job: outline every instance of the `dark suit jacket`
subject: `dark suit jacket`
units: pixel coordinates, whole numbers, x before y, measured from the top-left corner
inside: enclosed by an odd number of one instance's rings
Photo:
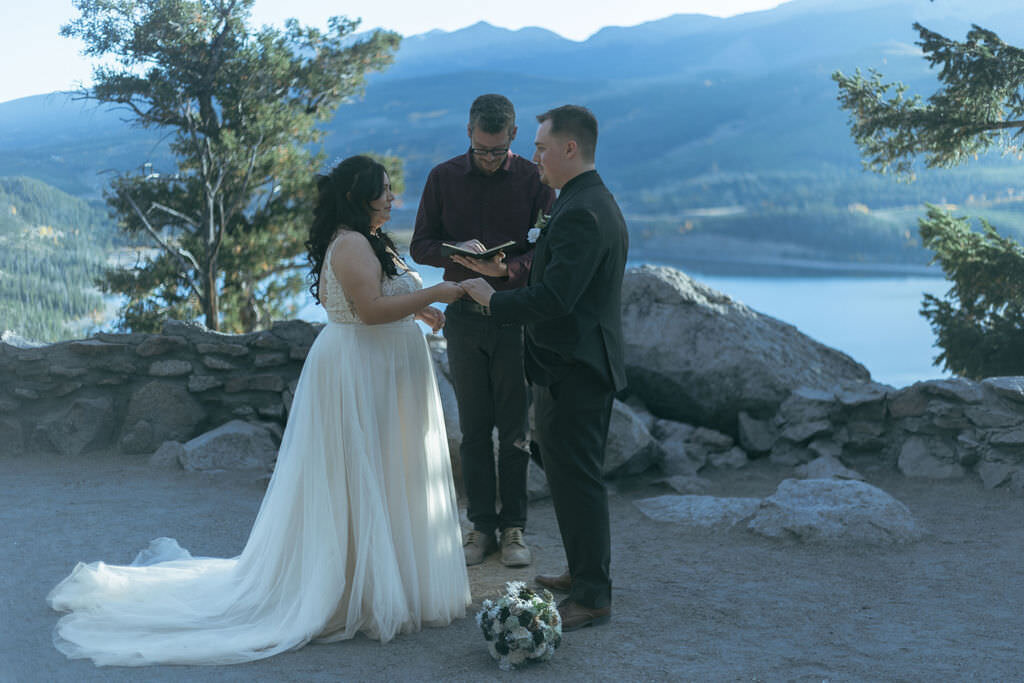
[[[525,364],[527,377],[535,384],[548,386],[567,373],[573,366],[581,364],[591,367],[617,392],[626,386],[621,319],[621,287],[628,248],[628,236],[625,221],[618,206],[596,171],[587,171],[567,182],[554,205],[546,227],[537,241],[527,286],[517,290],[494,292],[490,304],[492,314],[498,320],[525,324]]]

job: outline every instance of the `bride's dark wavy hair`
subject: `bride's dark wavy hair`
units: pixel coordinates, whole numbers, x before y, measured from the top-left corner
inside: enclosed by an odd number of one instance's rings
[[[370,202],[380,197],[384,191],[383,177],[386,170],[381,164],[367,156],[354,156],[341,161],[328,174],[316,176],[318,195],[308,239],[305,243],[312,282],[309,289],[316,301],[320,303],[320,275],[328,246],[340,227],[358,232],[367,238],[385,273],[390,277],[397,277],[398,271],[389,249],[396,253],[394,244],[389,236],[380,229],[374,233],[370,230]]]

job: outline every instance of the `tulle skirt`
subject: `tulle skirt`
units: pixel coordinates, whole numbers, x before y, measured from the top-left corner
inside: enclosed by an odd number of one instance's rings
[[[314,342],[300,376],[274,473],[245,547],[239,556],[229,559],[191,557],[170,538],[155,543],[156,557],[126,566],[82,563],[47,596],[53,609],[70,612],[59,620],[54,637],[55,645],[70,658],[91,658],[97,665],[226,664],[256,660],[299,647],[312,640],[333,641],[363,634],[386,642],[399,633],[416,631],[423,625],[443,625],[463,616],[470,599],[442,411],[429,350],[418,326],[410,321],[374,326],[328,323]]]

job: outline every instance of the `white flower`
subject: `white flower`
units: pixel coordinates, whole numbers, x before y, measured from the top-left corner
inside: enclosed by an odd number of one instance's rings
[[[542,229],[534,227],[529,230],[527,234],[527,240],[531,243],[535,243],[538,239]]]

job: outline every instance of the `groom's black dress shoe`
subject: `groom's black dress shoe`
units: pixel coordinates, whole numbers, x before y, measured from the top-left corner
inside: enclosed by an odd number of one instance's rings
[[[540,586],[552,590],[563,592],[571,592],[572,581],[568,569],[562,575],[537,575],[534,580]]]
[[[584,606],[578,603],[565,600],[558,607],[562,622],[562,631],[564,632],[576,630],[588,626],[594,626],[606,623],[611,620],[611,607],[599,608],[592,608]]]

